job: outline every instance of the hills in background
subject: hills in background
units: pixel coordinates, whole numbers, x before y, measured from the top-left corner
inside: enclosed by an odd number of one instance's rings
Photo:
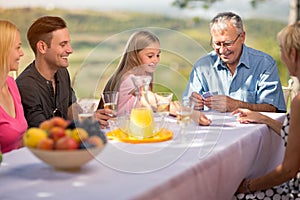
[[[158,84],[157,90],[166,89],[172,90],[179,99],[186,85],[187,80],[193,64],[198,58],[211,50],[210,46],[209,23],[208,19],[198,18],[177,18],[156,14],[142,14],[138,12],[93,11],[71,10],[57,9],[49,10],[42,8],[21,8],[19,9],[0,9],[0,18],[10,20],[20,28],[25,54],[21,62],[19,71],[20,73],[33,58],[33,54],[29,48],[26,39],[26,33],[28,28],[33,21],[40,16],[45,15],[57,15],[63,17],[67,22],[71,35],[74,52],[70,58],[70,65],[69,70],[71,74],[75,90],[79,97],[90,97],[100,94],[107,80],[111,75],[117,65],[129,35],[134,31],[141,28],[148,29],[158,35],[161,41],[162,51],[161,63],[156,72],[155,76],[155,80]],[[253,47],[269,53],[274,57],[278,64],[282,82],[286,84],[288,77],[287,72],[280,59],[279,49],[276,39],[276,34],[286,23],[276,20],[250,19],[252,20],[244,20],[246,28],[247,34],[246,44]]]
[[[251,6],[251,0],[241,0],[238,4],[236,0],[223,0],[215,1],[209,9],[203,9],[203,2],[199,1],[196,4],[196,1],[187,8],[186,9],[182,9],[172,6],[174,0],[152,1],[122,0],[123,1],[115,0],[106,1],[104,0],[90,0],[86,1],[76,0],[49,0],[45,2],[44,0],[22,0],[24,1],[16,0],[0,0],[0,6],[7,8],[36,7],[43,7],[47,9],[61,8],[71,10],[85,9],[99,11],[113,11],[117,12],[124,11],[137,12],[149,14],[159,14],[179,18],[177,17],[186,18],[199,17],[207,19],[211,19],[216,13],[227,10],[237,12],[244,19],[258,18],[278,20],[280,21],[287,22],[289,11],[289,6],[290,0],[270,0],[260,1],[255,8]]]

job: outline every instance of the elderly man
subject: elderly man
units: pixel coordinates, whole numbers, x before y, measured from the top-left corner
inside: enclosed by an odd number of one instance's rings
[[[229,12],[225,12],[219,14],[212,19],[210,24],[211,44],[214,50],[207,55],[201,58],[196,62],[190,75],[189,81],[182,98],[189,97],[195,101],[195,109],[203,109],[205,105],[209,108],[222,112],[230,112],[238,108],[247,108],[256,111],[279,112],[285,112],[286,108],[281,85],[275,60],[269,55],[260,51],[250,48],[244,44],[246,35],[241,18],[236,14]]]

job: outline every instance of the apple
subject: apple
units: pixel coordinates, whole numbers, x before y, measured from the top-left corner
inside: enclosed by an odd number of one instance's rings
[[[50,150],[54,149],[54,140],[50,138],[46,137],[48,138],[45,138],[41,139],[37,145],[37,149]]]
[[[50,121],[52,124],[52,126],[56,126],[60,127],[64,129],[69,125],[69,121],[65,120],[64,118],[58,117],[54,117],[50,119]]]
[[[50,130],[53,126],[53,123],[49,120],[47,120],[43,121],[41,124],[40,122],[39,128],[48,131],[46,130]]]
[[[67,136],[60,138],[56,143],[55,148],[58,150],[72,150],[77,149],[79,148],[79,144],[74,139],[69,136]]]
[[[56,127],[52,127],[49,131],[49,137],[53,139],[54,141],[55,142],[59,140],[61,138],[66,136],[66,134],[65,129],[61,127],[55,126]]]

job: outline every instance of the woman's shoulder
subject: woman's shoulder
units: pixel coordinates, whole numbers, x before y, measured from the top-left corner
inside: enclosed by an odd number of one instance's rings
[[[7,76],[7,82],[12,83],[10,82],[15,82],[14,78],[10,76]]]
[[[10,86],[18,87],[16,85],[16,82],[14,78],[10,76],[8,76],[6,80],[6,83]]]

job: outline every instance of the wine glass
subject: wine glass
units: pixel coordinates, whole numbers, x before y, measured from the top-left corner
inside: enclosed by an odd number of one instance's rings
[[[177,123],[180,125],[181,129],[181,135],[185,140],[186,131],[186,127],[191,123],[193,110],[194,108],[194,102],[188,98],[184,98],[181,103],[180,107],[178,107],[176,113],[177,119]]]
[[[93,121],[94,119],[94,114],[97,108],[99,101],[98,99],[87,98],[83,98],[78,100],[78,104],[79,104],[82,110],[82,112],[80,113],[78,113],[78,120],[81,122],[88,120]]]
[[[112,110],[112,114],[110,114],[110,117],[116,117],[117,115],[117,109],[119,93],[116,91],[105,91],[107,92],[103,92],[102,97],[102,99],[104,104],[104,108],[106,109],[110,109]]]

